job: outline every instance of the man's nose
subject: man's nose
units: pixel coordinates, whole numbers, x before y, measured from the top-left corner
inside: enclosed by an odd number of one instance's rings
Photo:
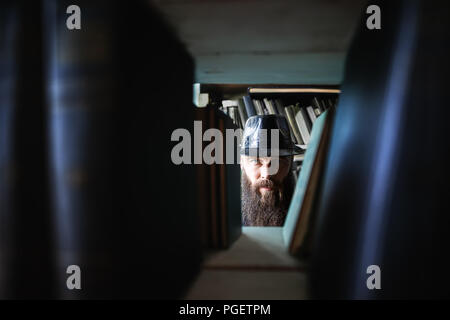
[[[262,166],[261,166],[260,170],[261,178],[265,179],[269,179],[271,176],[269,168],[270,167],[270,163],[267,163]]]

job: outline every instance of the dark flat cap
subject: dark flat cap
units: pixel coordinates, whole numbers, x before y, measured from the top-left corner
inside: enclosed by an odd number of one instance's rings
[[[244,129],[240,152],[241,155],[264,156],[270,156],[275,147],[275,141],[272,141],[271,136],[272,130],[278,130],[278,156],[288,156],[302,153],[302,149],[301,149],[293,143],[290,133],[288,123],[285,117],[281,115],[271,115],[258,115],[250,117],[246,122]]]

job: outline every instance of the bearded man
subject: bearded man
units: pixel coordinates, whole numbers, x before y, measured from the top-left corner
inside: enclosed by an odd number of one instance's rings
[[[295,181],[292,170],[293,155],[303,152],[292,141],[287,121],[284,116],[276,115],[257,115],[249,118],[246,123],[241,144],[241,167],[242,175],[241,179],[242,201],[242,225],[247,226],[283,226],[295,186]],[[277,135],[273,136],[273,130],[278,131]]]

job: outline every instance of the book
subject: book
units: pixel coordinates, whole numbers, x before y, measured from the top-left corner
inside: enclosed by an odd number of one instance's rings
[[[302,139],[306,145],[308,145],[310,140],[310,130],[308,127],[307,119],[306,118],[307,116],[303,108],[299,108],[296,110],[298,110],[295,115],[295,120],[298,126],[298,129],[300,133]]]
[[[253,101],[249,95],[244,95],[243,98],[244,103],[247,114],[248,118],[249,117],[253,116],[257,114],[256,112],[255,105],[254,107]]]
[[[126,6],[111,1],[79,2],[84,11],[82,32],[68,30],[65,23],[67,17],[64,13],[70,2],[50,0],[44,2],[47,70],[45,83],[48,103],[49,171],[51,186],[51,217],[55,226],[54,258],[56,273],[55,290],[60,298],[88,299],[117,298],[178,298],[199,270],[202,257],[201,242],[196,209],[196,191],[192,184],[196,177],[194,166],[174,164],[170,159],[171,135],[177,128],[192,128],[194,113],[192,103],[193,61],[182,44],[148,3],[138,1]],[[67,290],[67,265],[80,265],[83,273],[83,290]],[[146,41],[141,40],[145,37],[158,37],[158,48]],[[166,99],[173,94],[173,79],[177,79],[176,99]],[[148,277],[143,277],[137,270],[146,270]],[[119,28],[116,21],[124,23]],[[178,268],[181,260],[184,268]]]
[[[44,69],[42,65],[43,58],[42,31],[42,3],[38,1],[27,2],[5,0],[0,3],[0,299],[52,299],[55,271],[53,267],[53,258],[51,250],[52,218],[49,214],[47,168],[48,170],[47,155],[46,108],[44,96]]]
[[[218,164],[218,181],[220,209],[219,220],[219,228],[220,240],[217,248],[224,249],[228,248],[240,236],[242,224],[241,221],[241,204],[240,181],[240,166],[236,160],[237,155],[235,154],[235,161],[231,164],[227,164],[225,160],[227,156],[226,145],[233,142],[227,140],[226,129],[237,129],[237,126],[227,117],[222,115],[218,117],[218,127],[224,137],[224,141],[222,154],[224,155],[224,160],[222,164]],[[234,141],[235,146],[238,141]],[[233,149],[234,154],[237,151]]]
[[[306,110],[310,120],[313,125],[314,123],[315,122],[317,117],[312,106],[308,106],[307,108],[306,106]]]
[[[330,134],[331,121],[334,113],[334,109],[324,112],[317,120],[312,130],[310,143],[306,151],[300,172],[298,177],[296,186],[283,228],[283,235],[285,244],[291,254],[305,256],[310,253],[311,237],[315,218],[313,208],[317,195],[319,179],[323,169],[326,152]]]
[[[211,237],[209,247],[212,248],[218,248],[220,243],[219,227],[220,215],[220,201],[219,176],[219,169],[217,163],[213,163],[208,165],[209,169],[210,189],[210,219],[209,217],[210,225],[210,231]],[[209,114],[209,128],[218,128],[218,118],[219,114],[218,110],[213,108]],[[207,201],[209,199],[204,199]]]
[[[263,99],[265,105],[267,109],[269,114],[277,114],[276,108],[273,103],[273,101],[266,98]]]
[[[238,102],[238,109],[242,125],[241,124],[241,128],[244,128],[245,126],[245,124],[248,118],[248,115],[245,106],[243,98],[239,98],[237,102]]]
[[[304,155],[305,157],[304,153],[302,154],[294,155],[294,161],[298,161],[300,162],[304,160]]]
[[[101,49],[113,47],[116,39],[107,32],[113,27],[114,6],[100,14],[99,12],[105,3],[99,2],[82,9],[89,11],[95,10],[98,15],[83,18],[84,32],[75,32],[67,29],[64,16],[58,13],[65,11],[64,2],[46,1],[45,5],[47,44],[47,61],[51,62],[46,84],[49,89],[55,86],[60,88],[59,92],[48,97],[49,148],[52,214],[56,225],[60,227],[56,230],[55,247],[58,257],[56,266],[58,275],[57,292],[60,297],[66,299],[105,297],[112,297],[114,290],[110,283],[115,277],[115,269],[110,267],[116,263],[116,257],[112,247],[114,233],[117,232],[118,204],[111,200],[117,198],[114,194],[114,180],[120,178],[114,172],[113,159],[118,159],[115,151],[120,143],[116,138],[114,130],[115,122],[114,114],[119,110],[119,84],[116,72],[118,68],[118,53]],[[92,274],[92,278],[86,279],[84,285],[90,290],[66,290],[66,267],[73,264],[83,265],[83,272]],[[91,24],[96,24],[96,31],[89,28]]]
[[[204,250],[208,249],[212,240],[211,217],[211,202],[210,200],[212,196],[211,191],[210,168],[208,165],[203,162],[203,150],[207,143],[208,142],[203,141],[198,146],[194,144],[194,162],[196,158],[200,160],[199,163],[195,163],[196,175],[196,211],[198,214],[198,228],[200,231],[201,239],[201,243]],[[213,113],[213,107],[209,106],[202,108],[195,108],[195,121],[201,121],[201,136],[203,136],[203,132],[210,128],[210,113]]]
[[[321,114],[321,113],[320,109],[316,108],[312,109],[314,110],[314,113],[316,117],[320,116]]]
[[[240,127],[241,125],[241,121],[239,115],[237,104],[237,100],[232,102],[236,104],[228,105],[224,108],[226,111],[225,113],[232,119],[236,126]]]
[[[287,120],[287,116],[286,111],[283,105],[283,103],[281,99],[275,99],[274,102],[276,109],[278,114],[283,115]],[[294,134],[293,130],[290,124],[289,119],[288,121],[290,134],[291,138],[294,143],[297,143],[296,138]]]
[[[253,99],[253,103],[255,107],[257,115],[263,115],[267,114],[267,110],[266,112],[265,107],[262,102],[262,101],[257,99]]]
[[[242,122],[239,111],[238,107],[233,107],[233,113],[234,117],[232,117],[233,121],[237,128],[244,128],[242,127],[246,124]]]
[[[231,107],[237,107],[237,100],[222,100],[222,105],[225,109]]]
[[[314,97],[312,100],[312,104],[315,110],[319,110],[315,113],[318,115],[320,115],[324,110],[324,109],[322,105],[319,101],[317,97]]]
[[[286,114],[285,109],[283,105],[283,103],[281,99],[275,99],[274,102],[276,107],[277,113],[286,117]]]
[[[305,107],[301,107],[300,104],[297,104],[295,107],[296,112],[300,111],[305,121],[306,126],[309,133],[311,134],[312,127],[312,123],[310,118],[309,117]]]
[[[330,108],[334,106],[334,104],[332,100],[333,99],[328,98],[327,100],[328,106],[328,108]]]
[[[197,111],[197,119],[202,120],[202,133],[211,128],[217,129],[222,133],[223,139],[223,145],[216,147],[215,151],[223,155],[223,159],[222,163],[200,164],[197,173],[198,180],[196,184],[198,193],[197,201],[198,201],[197,207],[202,211],[199,213],[203,247],[205,249],[226,249],[239,237],[241,229],[241,220],[240,203],[241,199],[240,190],[240,167],[236,158],[240,156],[235,152],[235,158],[234,164],[226,164],[227,152],[226,147],[228,143],[226,133],[226,129],[237,129],[238,127],[233,121],[231,117],[212,105]],[[209,141],[202,143],[203,147],[209,145]],[[234,141],[235,145],[240,141]],[[236,107],[228,107],[231,109]]]
[[[301,135],[296,121],[294,112],[293,107],[292,105],[285,107],[286,114],[288,122],[294,134],[295,140],[296,138],[296,143],[300,145],[304,145],[306,144],[303,139]]]

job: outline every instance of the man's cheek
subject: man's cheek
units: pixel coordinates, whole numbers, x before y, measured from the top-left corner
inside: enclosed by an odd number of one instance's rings
[[[280,163],[279,159],[275,157],[271,160],[270,165],[268,168],[268,174],[272,176],[279,174],[280,169]]]
[[[257,182],[258,178],[258,172],[254,171],[250,171],[250,174],[248,174],[250,180],[252,184],[255,184]]]
[[[285,179],[289,172],[289,165],[284,164],[280,164],[280,168],[278,173],[277,175],[277,179],[281,182]]]

